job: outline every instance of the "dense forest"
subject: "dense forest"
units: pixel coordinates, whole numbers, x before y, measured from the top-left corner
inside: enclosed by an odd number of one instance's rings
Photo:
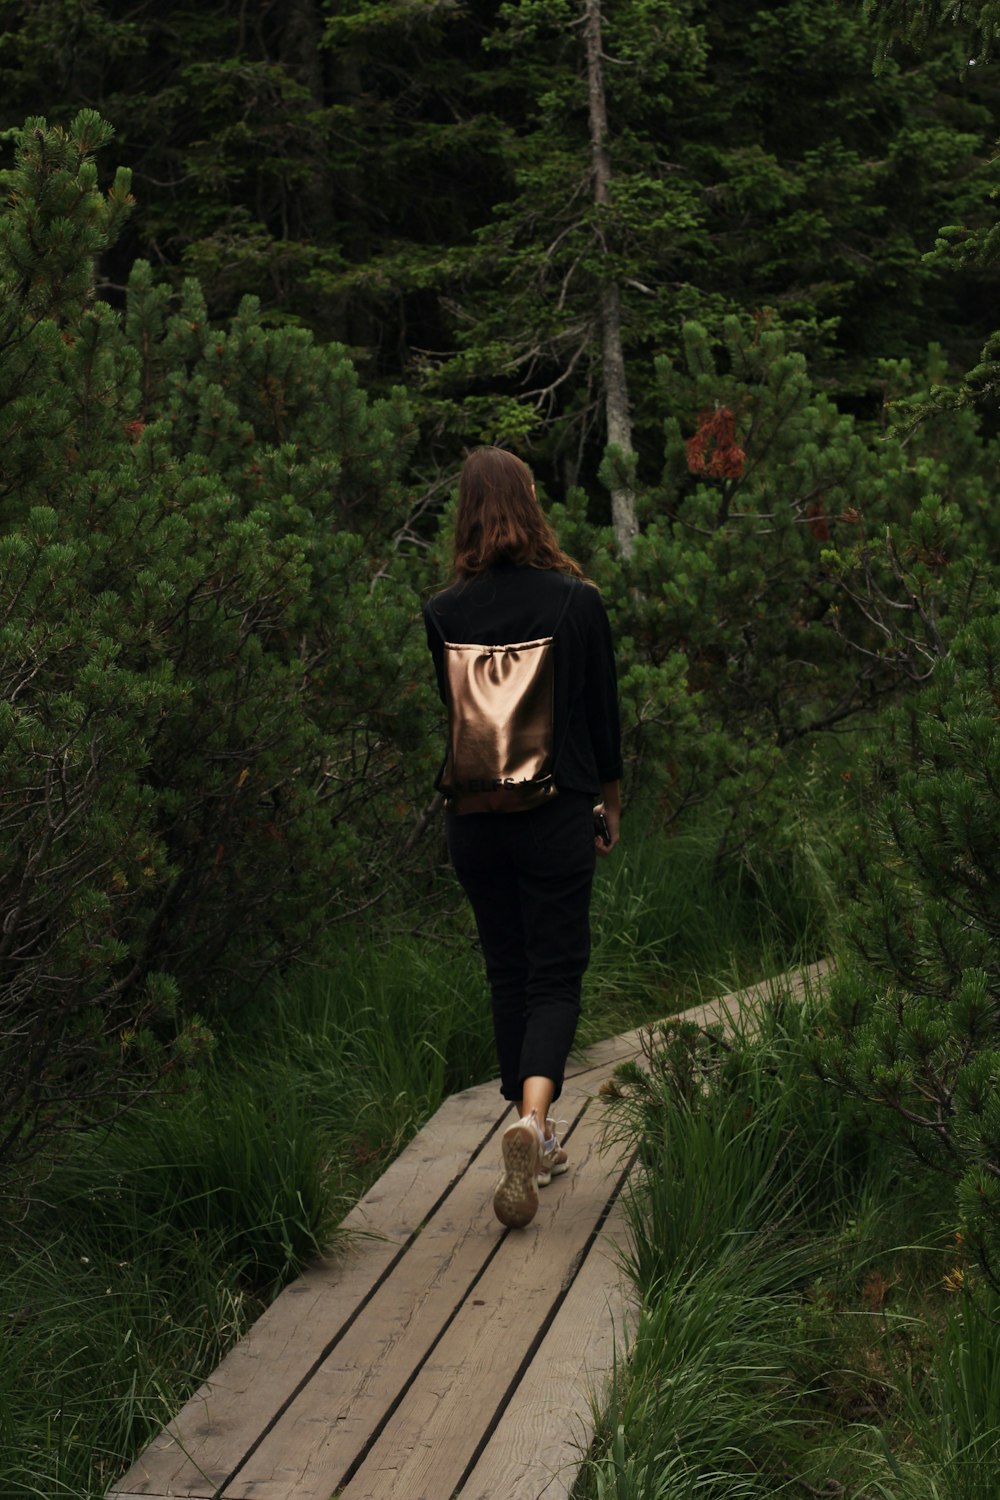
[[[530,462],[561,539],[604,593],[617,641],[626,756],[626,821],[670,842],[696,827],[717,890],[799,878],[805,825],[832,827],[823,890],[839,892],[814,952],[851,930],[855,968],[843,968],[811,1066],[843,1095],[879,1105],[907,1146],[955,1184],[955,1210],[987,1283],[1000,1278],[997,896],[998,466],[995,151],[1000,105],[994,7],[831,0],[544,0],[32,1],[0,0],[0,122],[5,202],[0,237],[0,1174],[19,1203],[23,1170],[50,1171],[53,1145],[194,1074],[266,987],[379,931],[444,932],[454,915],[433,782],[442,736],[418,605],[449,577],[448,520],[462,454],[481,442],[506,444]]]
[[[928,258],[944,225],[974,226],[987,218],[997,85],[990,66],[970,65],[961,38],[937,38],[928,56],[898,55],[872,76],[873,35],[851,6],[647,4],[480,4],[63,5],[3,5],[2,124],[15,127],[35,113],[66,127],[79,107],[96,108],[115,128],[114,160],[131,167],[136,211],[101,259],[98,294],[120,303],[134,259],[143,256],[169,285],[197,275],[213,320],[232,315],[244,293],[256,296],[269,323],[301,326],[346,346],[369,390],[403,379],[420,392],[424,461],[452,467],[456,442],[521,438],[558,483],[593,480],[603,449],[602,291],[615,287],[641,464],[655,478],[663,407],[651,375],[655,356],[677,357],[682,323],[738,313],[778,320],[808,356],[817,381],[869,418],[881,405],[880,359],[917,358],[936,342],[964,369],[990,329],[982,272]],[[595,107],[603,123],[601,173],[594,175]]]

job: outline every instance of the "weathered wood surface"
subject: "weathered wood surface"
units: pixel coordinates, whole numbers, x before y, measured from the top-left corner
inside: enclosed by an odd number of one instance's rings
[[[574,1486],[579,1466],[593,1437],[593,1415],[602,1403],[617,1344],[619,1355],[625,1349],[636,1312],[622,1279],[618,1256],[626,1240],[625,1216],[620,1196],[613,1204],[600,1234],[566,1292],[565,1298],[460,1491],[464,1500],[538,1500],[566,1500]]]
[[[642,1029],[599,1043],[571,1066],[558,1108],[573,1169],[541,1191],[539,1213],[527,1230],[505,1231],[492,1214],[492,1193],[498,1176],[498,1136],[511,1115],[494,1082],[468,1090],[446,1102],[348,1216],[344,1226],[360,1233],[345,1254],[323,1261],[290,1285],[108,1495],[117,1500],[328,1500],[333,1493],[347,1500],[538,1500],[568,1496],[593,1430],[590,1393],[599,1394],[629,1320],[631,1302],[613,1247],[624,1236],[620,1194],[627,1165],[601,1149],[603,1107],[597,1090],[618,1062],[640,1053]],[[704,1024],[734,1015],[742,997],[728,995],[684,1014]],[[814,971],[784,980],[782,990],[798,992]],[[767,995],[767,985],[745,993],[746,1000]]]

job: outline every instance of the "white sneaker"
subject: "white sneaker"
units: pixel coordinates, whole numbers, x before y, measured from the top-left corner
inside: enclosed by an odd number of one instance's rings
[[[504,1174],[495,1191],[493,1203],[495,1213],[500,1222],[508,1227],[521,1228],[529,1224],[536,1214],[538,1205],[537,1181],[544,1138],[533,1110],[529,1115],[518,1120],[505,1130],[501,1139]]]
[[[540,1154],[539,1168],[537,1174],[537,1186],[542,1187],[549,1185],[552,1177],[567,1172],[569,1167],[568,1154],[561,1145],[556,1132],[556,1122],[550,1119],[545,1122],[552,1130],[551,1136],[543,1139]]]

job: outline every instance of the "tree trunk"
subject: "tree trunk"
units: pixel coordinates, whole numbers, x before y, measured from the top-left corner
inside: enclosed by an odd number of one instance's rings
[[[627,458],[634,454],[627,382],[622,344],[619,287],[610,271],[603,282],[600,298],[600,318],[603,374],[608,444],[615,444]],[[593,192],[598,211],[609,202],[611,169],[607,143],[608,133],[602,62],[601,0],[584,0],[584,33],[587,61]],[[624,556],[630,555],[638,529],[633,489],[619,482],[611,488],[612,522],[619,549]],[[606,254],[603,226],[598,219],[598,232],[602,250]]]
[[[324,73],[323,32],[323,11],[317,0],[290,0],[284,9],[281,43],[281,60],[308,91],[315,111],[322,111],[327,103]],[[321,243],[329,240],[334,234],[334,195],[327,163],[328,149],[320,134],[314,130],[312,134],[310,169],[295,195],[298,201],[295,217],[295,232],[299,237]]]

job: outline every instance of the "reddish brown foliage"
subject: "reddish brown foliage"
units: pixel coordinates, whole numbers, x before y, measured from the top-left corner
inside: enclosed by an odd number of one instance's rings
[[[735,414],[727,407],[720,406],[700,413],[697,432],[686,442],[686,457],[690,472],[718,479],[737,480],[743,476],[746,458],[744,450],[735,443]]]
[[[830,528],[826,515],[825,502],[821,499],[810,504],[807,508],[806,513],[809,518],[809,528],[813,536],[820,541],[827,541],[830,536]]]

